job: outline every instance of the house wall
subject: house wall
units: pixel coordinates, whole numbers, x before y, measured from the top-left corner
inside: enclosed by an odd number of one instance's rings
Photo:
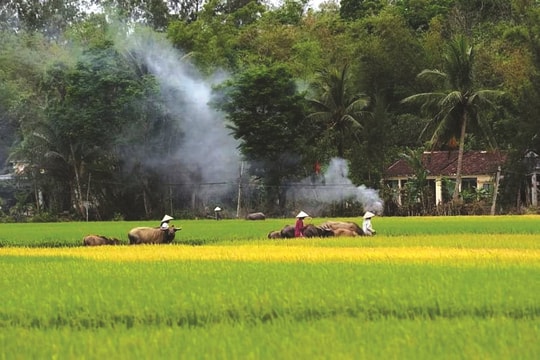
[[[396,202],[400,205],[402,205],[401,192],[405,184],[408,179],[407,177],[390,177],[385,180],[386,183],[390,185],[390,187],[396,190]],[[462,177],[465,179],[476,179],[476,188],[478,189],[483,188],[492,189],[494,184],[494,178],[489,175],[468,175]],[[428,177],[427,180],[435,181],[435,205],[441,204],[443,202],[442,189],[442,176],[434,176],[432,177]]]

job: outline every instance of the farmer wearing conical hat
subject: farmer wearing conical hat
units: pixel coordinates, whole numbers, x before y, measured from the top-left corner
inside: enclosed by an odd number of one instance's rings
[[[215,215],[215,219],[217,220],[221,220],[221,213],[222,209],[218,206],[214,208]]]
[[[364,235],[369,236],[375,235],[376,231],[372,228],[371,219],[371,218],[375,216],[375,214],[367,210],[363,217],[363,221],[362,228]]]
[[[295,226],[295,237],[304,237],[303,232],[304,224],[303,222],[304,218],[308,217],[309,215],[303,211],[301,211],[297,214],[296,218],[297,218]]]
[[[169,221],[173,219],[174,218],[168,215],[165,215],[161,221],[160,228],[161,230],[165,230],[164,231],[169,229]]]

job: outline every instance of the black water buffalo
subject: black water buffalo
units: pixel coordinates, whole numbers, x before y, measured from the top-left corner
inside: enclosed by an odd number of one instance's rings
[[[320,225],[320,227],[328,229],[330,229],[334,232],[339,229],[343,229],[348,230],[352,232],[354,232],[358,235],[364,235],[362,228],[357,224],[353,222],[328,221]],[[340,231],[341,236],[348,232],[344,231]]]
[[[173,225],[166,230],[161,230],[160,228],[144,227],[137,227],[130,230],[128,234],[129,244],[167,244],[172,242],[175,237],[175,233],[182,228],[175,228]]]
[[[295,236],[295,227],[291,225],[286,225],[286,226],[282,228],[280,232],[281,236],[281,238],[294,238]]]
[[[246,216],[246,219],[249,220],[265,220],[266,217],[264,213],[260,212],[254,212],[256,213],[251,213]]]
[[[99,235],[88,235],[83,238],[83,245],[86,246],[91,246],[112,245],[118,245],[120,244],[120,240],[115,238],[110,238],[105,236]]]

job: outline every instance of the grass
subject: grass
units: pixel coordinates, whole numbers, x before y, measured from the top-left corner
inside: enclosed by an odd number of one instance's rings
[[[442,359],[536,359],[540,350],[540,246],[537,227],[539,217],[507,217],[435,218],[381,218],[373,223],[380,234],[371,238],[308,239],[268,240],[264,234],[291,222],[286,219],[252,222],[241,220],[208,221],[177,221],[183,229],[174,245],[79,247],[83,234],[96,233],[112,236],[123,233],[135,223],[0,224],[0,273],[0,292],[2,300],[0,311],[0,359],[56,358],[115,359],[149,358],[222,359],[355,359],[359,358]],[[452,231],[461,223],[463,231]],[[45,246],[53,240],[55,248]]]
[[[528,215],[525,216],[434,217],[376,217],[373,221],[375,228],[378,232],[377,243],[381,237],[397,237],[406,238],[439,235],[457,239],[466,234],[475,234],[486,236],[497,234],[508,236],[519,235],[540,235],[539,215]],[[137,226],[158,226],[159,220],[153,221],[129,222],[95,222],[0,224],[0,246],[51,247],[80,246],[85,235],[92,234],[103,235],[120,239],[124,244],[128,243],[127,234],[130,229]],[[294,224],[294,219],[268,219],[264,221],[230,220],[173,220],[172,224],[183,229],[176,235],[175,243],[179,244],[202,245],[229,242],[239,242],[265,239],[270,231],[279,229],[288,224]],[[309,220],[309,223],[320,224],[329,219],[316,218]],[[344,218],[335,220],[353,221],[361,224],[361,218]]]

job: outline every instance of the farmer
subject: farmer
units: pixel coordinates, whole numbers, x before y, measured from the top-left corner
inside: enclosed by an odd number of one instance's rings
[[[371,222],[371,218],[375,216],[375,214],[367,210],[363,217],[363,221],[362,228],[364,235],[369,236],[375,235],[376,231],[373,228]]]
[[[301,211],[297,214],[296,218],[297,218],[295,226],[295,237],[304,237],[303,232],[304,225],[303,220],[310,215],[302,211]]]
[[[217,208],[216,206],[214,210],[215,214],[215,219],[217,220],[221,220],[221,213],[222,209],[218,206]]]
[[[168,215],[165,215],[161,221],[160,228],[161,230],[165,231],[169,229],[169,222],[174,218]]]

